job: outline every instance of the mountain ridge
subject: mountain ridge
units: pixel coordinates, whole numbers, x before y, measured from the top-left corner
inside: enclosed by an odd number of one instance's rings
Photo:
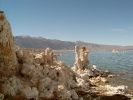
[[[82,45],[86,46],[91,50],[95,51],[102,50],[106,51],[110,50],[109,51],[114,49],[119,50],[133,50],[133,46],[127,46],[111,45],[101,44],[91,43],[80,41],[73,42],[69,41],[66,41],[54,39],[48,39],[43,37],[39,37],[25,36],[14,36],[14,40],[17,45],[21,47],[28,48],[47,48],[47,47],[57,50],[73,50],[75,45]]]

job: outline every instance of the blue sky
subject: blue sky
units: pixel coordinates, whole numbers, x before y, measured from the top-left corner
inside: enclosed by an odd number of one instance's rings
[[[68,41],[76,41],[80,40],[82,41],[103,44],[128,45],[133,45],[133,0],[0,0],[0,9],[5,11],[6,15],[12,26],[12,31],[14,35],[22,35],[39,36],[51,39],[58,39]]]

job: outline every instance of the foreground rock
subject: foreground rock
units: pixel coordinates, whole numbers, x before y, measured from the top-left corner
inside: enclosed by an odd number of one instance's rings
[[[2,11],[0,11],[0,65],[1,69],[0,71],[4,73],[7,72],[11,74],[12,72],[13,74],[16,69],[16,66],[15,66],[17,62],[15,61],[17,61],[16,58],[14,46],[12,33],[10,25],[5,16],[4,12]]]
[[[127,87],[123,86],[113,87],[109,85],[106,85],[107,80],[106,77],[110,74],[107,72],[103,72],[97,69],[95,65],[93,68],[88,67],[89,62],[87,56],[88,58],[88,51],[86,47],[75,47],[76,58],[75,59],[75,63],[74,67],[70,68],[61,61],[58,60],[52,49],[48,48],[44,49],[43,52],[35,52],[31,50],[27,50],[17,47],[16,46],[16,50],[13,49],[14,47],[12,36],[11,34],[7,34],[11,31],[9,27],[5,28],[1,28],[0,34],[1,38],[0,47],[1,54],[4,60],[1,60],[0,65],[0,99],[11,100],[32,100],[30,99],[39,100],[95,100],[106,100],[103,98],[111,98],[115,96],[113,95],[119,94],[119,98],[117,95],[117,100],[128,100],[128,96],[125,96],[127,88]],[[13,70],[10,70],[9,72],[5,71],[6,69],[7,68],[12,69],[13,67],[14,71],[14,73],[9,73],[11,71],[12,72]],[[8,38],[6,42],[3,39],[1,39],[5,37],[1,34],[5,34]],[[5,17],[1,11],[2,14],[0,18],[5,19]],[[0,24],[4,27],[5,24]],[[7,47],[8,48],[3,47],[6,45]],[[10,67],[7,65],[11,65]],[[124,97],[124,99],[120,99]]]

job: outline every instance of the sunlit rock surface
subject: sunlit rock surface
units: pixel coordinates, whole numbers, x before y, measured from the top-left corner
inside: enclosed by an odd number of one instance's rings
[[[14,96],[22,89],[22,85],[20,79],[15,76],[12,77],[8,78],[7,78],[2,86],[3,93],[6,94],[13,96]]]
[[[3,11],[0,11],[0,71],[6,72],[7,71],[11,74],[16,68],[16,66],[15,66],[17,62],[15,53],[15,49],[14,46],[12,33],[10,25],[6,18],[6,17]]]
[[[75,63],[74,64],[75,70],[80,70],[85,69],[88,65],[89,64],[88,57],[88,49],[85,47],[75,46]]]

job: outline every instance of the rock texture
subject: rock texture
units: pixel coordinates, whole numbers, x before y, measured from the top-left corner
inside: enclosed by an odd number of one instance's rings
[[[89,64],[88,55],[88,51],[86,47],[83,47],[75,46],[75,62],[74,67],[75,65],[76,70],[81,70],[85,69],[88,65]]]
[[[17,61],[16,58],[14,46],[12,33],[10,25],[5,16],[4,12],[2,11],[0,11],[0,70],[1,68],[3,72],[4,71],[6,70],[10,72],[14,70],[15,70],[15,66],[17,62],[15,61]],[[2,68],[3,66],[3,70]]]

